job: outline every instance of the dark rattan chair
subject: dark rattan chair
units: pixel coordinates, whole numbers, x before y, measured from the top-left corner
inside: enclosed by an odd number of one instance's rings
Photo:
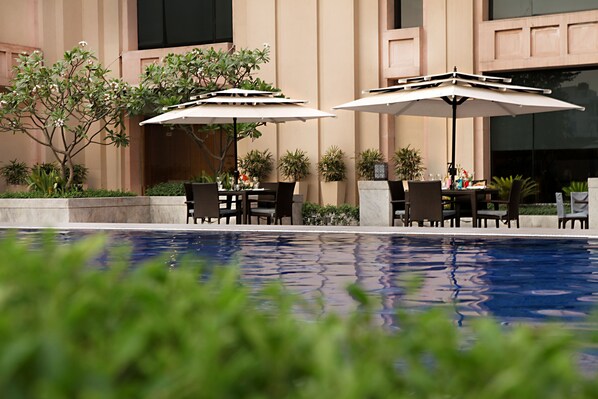
[[[440,226],[444,227],[444,221],[449,219],[452,227],[454,223],[458,228],[460,224],[458,209],[444,209],[446,204],[442,199],[442,190],[441,183],[438,179],[437,181],[409,181],[408,204],[407,215],[409,227],[413,222],[417,222],[419,226],[423,226],[424,222],[429,222],[431,226]]]
[[[194,207],[193,194],[192,187],[192,183],[190,182],[184,182],[183,185],[184,185],[185,197],[186,211],[187,209],[186,216],[186,222],[188,225],[190,217],[193,221]]]
[[[585,212],[578,212],[566,213],[564,207],[563,196],[564,195],[560,192],[555,193],[558,222],[558,228],[566,228],[567,221],[571,221],[571,228],[573,229],[575,225],[575,221],[580,221],[581,228],[588,228],[588,214]]]
[[[211,223],[212,219],[216,219],[219,224],[222,217],[226,217],[226,223],[229,224],[231,216],[232,217],[240,218],[241,209],[238,207],[235,209],[225,208],[221,207],[220,196],[218,190],[217,183],[193,183],[192,187],[194,207],[193,218],[195,224],[199,218],[202,223],[206,222]]]
[[[455,196],[454,201],[458,204],[460,217],[463,218],[468,218],[473,216],[472,211],[472,207],[471,198],[467,196]],[[487,201],[490,198],[487,198],[487,194],[476,193],[476,204],[477,210],[487,209],[488,206]],[[468,187],[478,186],[487,187],[487,179],[481,179],[479,180],[473,180]]]
[[[395,220],[399,220],[404,224],[402,225],[407,225],[406,214],[405,208],[406,202],[404,186],[402,181],[390,181],[389,179],[388,183],[390,194],[391,212],[392,210],[391,226],[395,226]]]
[[[588,214],[588,196],[589,198],[588,192],[570,192],[571,206],[571,213],[583,213]]]
[[[292,211],[295,182],[278,182],[276,189],[276,194],[273,208],[270,200],[263,199],[258,202],[258,206],[249,209],[249,217],[255,216],[259,225],[260,218],[266,218],[267,224],[271,224],[273,219],[275,224],[282,223],[282,219],[289,216],[291,220],[291,224],[293,224]]]
[[[512,181],[512,185],[507,200],[490,200],[486,202],[494,205],[495,209],[483,209],[477,211],[477,221],[478,227],[481,226],[481,221],[484,220],[484,225],[486,228],[488,219],[495,220],[497,229],[500,221],[507,224],[510,229],[512,220],[516,220],[516,227],[520,228],[519,217],[519,208],[523,181],[518,179]],[[501,204],[506,205],[506,209],[498,209]]]

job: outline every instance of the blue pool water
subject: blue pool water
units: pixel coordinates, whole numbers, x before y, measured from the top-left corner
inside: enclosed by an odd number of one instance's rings
[[[183,232],[111,231],[110,246],[129,244],[132,248],[132,265],[162,254],[166,267],[177,267],[184,255],[193,255],[225,265],[235,261],[241,265],[243,282],[257,288],[271,281],[281,281],[286,288],[307,298],[323,297],[322,312],[336,311],[340,314],[356,307],[346,292],[347,284],[356,283],[372,294],[379,304],[378,309],[384,324],[392,325],[396,308],[420,309],[439,303],[449,306],[457,323],[462,324],[479,315],[492,316],[505,323],[538,322],[555,319],[569,323],[583,323],[584,317],[598,305],[598,241],[585,239],[469,238],[439,237],[408,237],[382,234],[235,232]],[[421,276],[423,283],[419,292],[407,294],[402,286],[413,275]],[[67,231],[56,234],[60,241],[76,240],[96,232]],[[101,266],[109,262],[110,255],[108,250],[96,263]],[[34,231],[20,231],[19,235],[36,238],[39,233]]]

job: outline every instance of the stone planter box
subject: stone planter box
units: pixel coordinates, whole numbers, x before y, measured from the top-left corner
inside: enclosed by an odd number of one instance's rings
[[[150,197],[140,197],[90,198],[62,199],[0,199],[0,222],[29,224],[52,225],[59,223],[84,222],[99,223],[151,223],[150,202]]]
[[[0,199],[0,223],[49,226],[66,223],[150,223],[173,224],[186,224],[186,208],[184,196],[155,197],[143,196],[135,197],[118,197],[63,199]],[[301,209],[303,202],[303,195],[294,195],[293,216],[295,224],[302,224]]]
[[[390,193],[387,181],[358,181],[359,200],[360,222],[360,226],[391,226],[391,216]]]

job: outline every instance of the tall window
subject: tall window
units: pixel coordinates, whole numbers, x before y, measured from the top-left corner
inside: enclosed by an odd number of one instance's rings
[[[554,202],[554,193],[560,191],[572,181],[584,181],[590,176],[598,176],[598,69],[579,69],[575,70],[546,70],[504,74],[513,78],[513,83],[524,85],[552,89],[550,96],[580,105],[586,108],[583,112],[575,110],[533,114],[514,117],[491,117],[491,175],[505,177],[520,174],[526,177],[531,177],[538,182],[541,191],[537,200],[544,202]]]
[[[490,20],[523,17],[541,15],[562,13],[598,9],[598,2],[594,0],[503,0],[489,0]]]
[[[394,29],[408,28],[422,26],[423,22],[423,8],[422,4],[423,0],[392,0],[394,3]]]
[[[138,49],[144,49],[170,47],[232,41],[232,0],[137,0],[138,30]]]

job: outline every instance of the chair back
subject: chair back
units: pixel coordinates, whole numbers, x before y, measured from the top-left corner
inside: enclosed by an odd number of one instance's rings
[[[258,198],[257,207],[264,208],[273,207],[273,203],[276,198],[276,194],[260,194],[256,197]],[[277,191],[279,182],[260,182],[260,188],[268,190],[272,190]],[[267,200],[265,201],[260,201],[261,200]]]
[[[519,215],[519,206],[520,204],[523,181],[519,179],[515,179],[517,180],[513,180],[511,188],[509,192],[507,208],[507,215],[509,220],[518,219]]]
[[[194,205],[192,187],[191,182],[185,182],[183,183],[185,195],[186,213],[186,220],[187,224],[189,222],[189,218],[193,218],[194,209]]]
[[[571,204],[571,213],[588,213],[588,192],[570,192]]]
[[[192,189],[194,204],[194,218],[220,218],[220,206],[218,188],[217,183],[192,183]]]
[[[441,192],[442,188],[440,180],[434,181],[408,181],[409,193],[408,192],[409,201],[409,220],[417,222],[430,221],[443,221],[443,213],[442,196]]]
[[[275,213],[277,218],[280,219],[284,217],[292,217],[292,210],[294,190],[295,186],[295,182],[279,182],[277,186]]]
[[[405,201],[405,193],[403,183],[402,181],[390,181],[389,179],[388,184],[390,193],[391,201]],[[400,210],[405,210],[405,202],[400,202],[398,203],[392,203],[392,208],[393,216],[395,211]]]
[[[557,217],[560,218],[564,218],[565,216],[565,212],[563,199],[563,195],[561,192],[557,192],[556,194],[555,192],[556,201]]]
[[[187,210],[188,212],[194,209],[193,193],[192,188],[192,183],[190,182],[185,182],[183,183],[185,194],[185,202],[187,206]]]
[[[190,182],[185,182],[183,183],[185,194],[185,200],[189,202],[192,202],[193,200],[192,183]]]

